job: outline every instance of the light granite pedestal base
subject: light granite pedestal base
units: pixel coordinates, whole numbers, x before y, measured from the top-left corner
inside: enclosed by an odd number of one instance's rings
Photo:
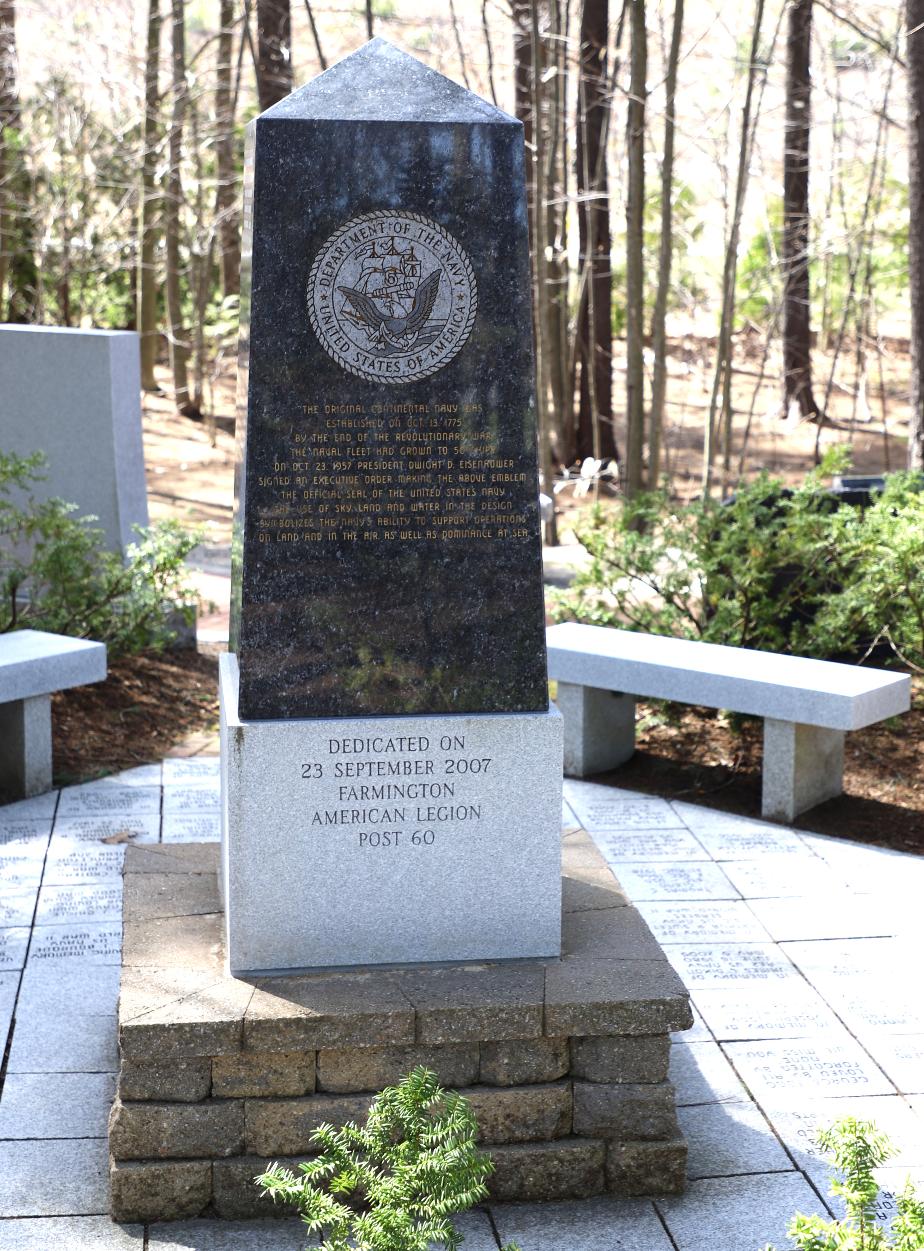
[[[561,718],[556,709],[543,713],[242,721],[237,713],[238,671],[235,655],[221,656],[222,875],[229,968],[235,972],[511,958],[558,955],[560,938]]]
[[[634,1195],[677,1193],[685,1182],[686,1146],[678,1131],[673,1088],[666,1079],[671,1031],[690,1028],[689,995],[587,835],[576,831],[562,840],[562,955],[554,959],[361,970],[267,978],[230,976],[226,971],[217,883],[217,847],[205,844],[136,846],[126,848],[123,964],[119,1016],[121,1071],[110,1126],[112,1216],[122,1222],[205,1216],[236,1218],[286,1213],[261,1197],[252,1179],[273,1159],[291,1163],[312,1154],[311,1132],[321,1123],[363,1119],[373,1093],[423,1063],[470,1099],[495,1168],[490,1187],[494,1199],[548,1200],[608,1193]]]

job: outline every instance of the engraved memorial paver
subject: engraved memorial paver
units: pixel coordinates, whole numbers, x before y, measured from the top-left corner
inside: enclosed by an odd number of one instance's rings
[[[41,858],[45,855],[52,826],[51,818],[39,819],[12,818],[2,815],[8,810],[3,808],[0,812],[0,872],[9,858],[17,859],[25,855]]]
[[[824,991],[825,997],[852,1032],[860,1037],[869,1034],[924,1034],[924,989],[919,983],[911,984],[895,976],[887,979],[859,976],[855,978],[827,981]]]
[[[208,783],[201,781],[194,785],[174,785],[164,788],[163,807],[164,817],[182,813],[200,813],[213,811],[217,812],[220,806],[220,791],[217,779]]]
[[[840,1036],[825,1035],[805,1039],[752,1042],[730,1042],[724,1045],[727,1053],[754,1096],[766,1107],[774,1103],[787,1105],[807,1097],[894,1094],[896,1089],[856,1041],[844,1030]]]
[[[604,786],[567,780],[565,784],[565,796],[584,828],[593,833],[598,831],[684,829],[684,824],[667,801],[642,794],[624,791]]]
[[[39,926],[58,925],[84,921],[104,922],[121,920],[122,898],[122,888],[121,881],[78,885],[43,885],[39,898],[35,923]]]
[[[796,969],[779,948],[772,944],[726,944],[698,945],[686,943],[666,946],[666,954],[686,986],[694,990],[711,987],[727,987],[740,983],[747,985],[768,983],[772,985],[784,981],[801,980]]]
[[[732,989],[701,988],[696,991],[697,1006],[718,1041],[798,1037],[823,1033],[830,1028],[838,1029],[838,1022],[834,1014],[821,997],[807,984],[798,979],[788,978],[784,989],[762,984],[756,987],[738,984]]]
[[[698,942],[708,943],[727,942],[759,942],[768,938],[767,932],[744,901],[729,901],[695,900],[687,902],[640,902],[637,906],[658,940],[664,944]]]
[[[29,939],[29,927],[15,927],[6,929],[0,929],[0,972],[22,969],[25,960]]]
[[[51,790],[40,795],[5,805],[0,812],[0,818],[3,822],[25,820],[45,820],[50,821],[55,815],[59,792],[55,790]]]
[[[643,861],[709,861],[708,854],[690,831],[677,830],[600,832],[594,834],[595,842],[609,863]]]
[[[0,928],[12,928],[31,925],[38,891],[38,882],[35,878],[28,886],[17,886],[11,884],[7,889],[8,876],[4,873],[4,891],[0,899]]]
[[[126,842],[150,843],[159,841],[161,819],[158,811],[139,815],[124,814],[77,817],[59,817],[55,822],[50,855],[63,843],[71,845],[77,843],[95,845],[110,840],[125,838]]]
[[[220,771],[220,761],[218,757],[201,757],[187,758],[169,757],[163,761],[163,783],[165,787],[177,785],[184,786],[217,783]]]
[[[57,813],[57,818],[86,817],[135,816],[159,813],[161,805],[160,788],[151,786],[113,785],[90,783],[83,786],[66,788],[62,791]]]
[[[161,837],[163,843],[180,842],[219,842],[221,837],[220,814],[216,809],[203,812],[165,813],[162,819],[162,830]]]
[[[791,855],[801,858],[807,850],[797,834],[784,829],[773,827],[760,827],[758,823],[729,821],[725,824],[711,825],[705,824],[692,826],[693,831],[710,856],[719,862]]]
[[[675,865],[661,864],[639,864],[632,862],[609,861],[628,897],[634,902],[661,900],[738,900],[738,892],[719,867],[707,862]]]
[[[872,1121],[878,1129],[889,1137],[899,1153],[889,1163],[902,1168],[924,1165],[924,1124],[904,1099],[894,1094],[868,1097],[809,1098],[792,1107],[773,1107],[771,1115],[774,1128],[792,1155],[796,1164],[826,1190],[833,1171],[829,1160],[817,1140],[818,1129],[828,1127],[841,1118],[849,1116],[861,1121]]]
[[[512,1241],[524,1251],[657,1251],[672,1251],[672,1245],[650,1203],[631,1199],[591,1199],[582,1201],[534,1205],[518,1204],[502,1204],[491,1210],[502,1245]],[[485,1244],[484,1251],[497,1247],[495,1243]]]
[[[57,838],[52,840],[45,866],[43,878],[44,885],[74,885],[121,877],[125,849],[125,845],[94,845],[82,842],[71,842]]]
[[[29,956],[30,963],[75,962],[86,964],[119,964],[121,954],[121,920],[117,923],[64,924],[51,926],[34,927]]]

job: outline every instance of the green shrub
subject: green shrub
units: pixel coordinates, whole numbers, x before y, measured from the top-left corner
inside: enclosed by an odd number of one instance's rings
[[[865,509],[841,503],[823,491],[825,477],[845,467],[844,453],[836,452],[794,489],[764,473],[739,489],[732,502],[721,505],[709,499],[678,507],[663,491],[643,495],[614,514],[595,509],[577,534],[593,560],[569,590],[556,594],[552,608],[557,620],[571,619],[744,647],[823,658],[863,658],[874,644],[890,644],[900,658],[914,665],[924,664],[924,595],[919,572],[924,566],[924,497],[910,474],[893,475],[884,493]]]
[[[40,453],[26,458],[0,453],[0,633],[26,627],[106,642],[111,655],[161,648],[174,639],[170,620],[177,608],[195,602],[184,559],[203,537],[171,521],[138,530],[138,542],[129,546],[125,559],[105,548],[102,532],[91,524],[96,518],[75,516],[76,506],[57,500],[37,501],[31,494],[45,460]]]
[[[846,1212],[844,1219],[830,1222],[818,1216],[795,1215],[787,1232],[801,1251],[924,1251],[924,1202],[916,1198],[910,1180],[896,1200],[897,1211],[889,1238],[875,1219],[875,1206],[879,1196],[879,1187],[872,1171],[896,1153],[886,1137],[872,1123],[845,1116],[818,1136],[819,1143],[829,1154],[842,1177],[833,1181],[829,1193],[843,1199]],[[774,1251],[769,1245],[764,1251]]]
[[[372,1102],[365,1127],[322,1125],[311,1137],[322,1153],[299,1166],[300,1177],[275,1163],[256,1180],[267,1196],[297,1205],[309,1233],[321,1235],[320,1251],[427,1251],[433,1244],[455,1251],[463,1243],[450,1218],[470,1208],[487,1195],[486,1180],[493,1168],[490,1158],[474,1146],[478,1126],[465,1098],[440,1088],[435,1073],[418,1067],[396,1086],[385,1088]],[[511,1243],[504,1251],[518,1251]]]

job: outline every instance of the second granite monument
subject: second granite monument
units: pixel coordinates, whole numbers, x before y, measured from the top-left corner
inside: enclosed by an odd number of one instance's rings
[[[243,971],[554,955],[559,948],[561,730],[547,693],[532,373],[529,276],[522,129],[518,122],[381,40],[374,41],[252,122],[248,137],[244,306],[232,647],[223,664],[223,878],[230,968]]]

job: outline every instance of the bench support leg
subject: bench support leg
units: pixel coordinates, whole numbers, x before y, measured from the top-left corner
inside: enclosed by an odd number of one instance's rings
[[[564,774],[570,777],[583,777],[613,769],[628,760],[635,751],[635,696],[559,682],[556,703],[563,718],[564,734]]]
[[[791,821],[800,813],[842,793],[845,732],[766,718],[764,724],[764,743],[762,789],[762,815],[770,819]]]
[[[0,787],[17,798],[25,798],[49,791],[52,785],[51,697],[47,694],[0,704]]]

